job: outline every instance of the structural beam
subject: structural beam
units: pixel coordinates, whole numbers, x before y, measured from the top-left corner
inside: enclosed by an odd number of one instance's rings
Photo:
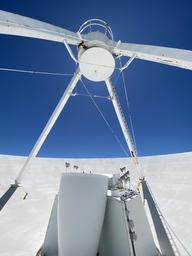
[[[155,229],[156,233],[159,243],[162,254],[162,255],[171,256],[175,256],[175,254],[169,238],[164,226],[162,220],[160,216],[157,208],[153,198],[149,190],[147,183],[145,179],[143,179],[141,183],[142,184],[143,196],[145,200],[146,198],[150,211],[151,215]]]
[[[60,114],[68,100],[71,94],[75,87],[81,76],[81,74],[78,68],[71,81],[65,91],[63,95],[46,125],[35,144],[28,157],[22,168],[19,173],[15,181],[16,186],[17,185],[20,183],[23,176],[30,162],[38,153],[47,137],[55,123]]]
[[[8,189],[2,196],[0,199],[0,211],[2,210],[5,205],[6,205],[9,200],[13,195],[16,191],[18,187],[19,186],[15,186],[15,184],[12,184]]]
[[[21,36],[26,37],[46,40],[53,41],[61,43],[65,40],[68,44],[77,45],[82,42],[82,40],[77,33],[44,22],[23,16],[16,14],[0,10],[0,34],[10,35],[17,36]]]
[[[165,47],[138,44],[122,43],[117,44],[117,42],[111,41],[110,42],[112,46],[113,44],[112,53],[116,55],[131,57],[132,57],[134,54],[136,59],[138,59],[159,63],[174,66],[180,68],[182,68],[192,70],[192,51],[188,50]]]
[[[129,131],[126,124],[125,119],[121,110],[120,103],[119,103],[114,89],[110,79],[108,78],[105,82],[110,96],[112,101],[113,105],[115,111],[121,128],[126,141],[128,147],[131,155],[135,160],[138,163],[136,153],[134,146],[132,142],[131,135],[130,136]]]

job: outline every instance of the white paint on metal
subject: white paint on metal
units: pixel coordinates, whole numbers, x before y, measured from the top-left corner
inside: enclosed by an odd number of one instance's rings
[[[110,44],[114,46],[111,49],[112,52],[117,55],[121,55],[131,57],[134,55],[139,59],[160,63],[173,66],[182,68],[192,70],[192,51],[188,50],[164,47],[147,45],[137,44],[121,43],[117,46],[116,47],[117,43],[111,40]]]
[[[0,34],[14,35],[41,39],[59,42],[61,43],[65,40],[69,44],[77,45],[82,42],[82,39],[86,41],[95,41],[92,37],[91,33],[85,34],[81,34],[81,37],[76,33],[50,24],[26,17],[8,12],[0,11]],[[112,54],[118,55],[122,55],[130,57],[136,55],[138,59],[142,59],[145,60],[164,64],[178,67],[192,70],[192,51],[188,50],[156,46],[137,44],[122,43],[118,43],[112,40],[105,40],[105,43],[110,50]]]
[[[156,255],[156,248],[150,228],[142,202],[140,195],[137,195],[133,197],[126,200],[126,204],[128,212],[125,211],[124,202],[121,201],[119,197],[115,197],[111,196],[108,197],[106,210],[103,228],[101,237],[100,248],[100,255],[102,256],[133,255],[132,247],[133,245],[137,256],[152,256]],[[136,238],[133,242],[132,246],[130,235],[129,232],[129,228],[126,214],[128,214],[129,221],[129,225],[133,224],[132,225],[131,230],[135,232]]]
[[[62,175],[58,196],[58,242],[59,256],[96,256],[98,249],[105,211],[108,185],[108,178],[102,175],[75,173],[66,173]]]
[[[21,36],[40,39],[54,41],[63,43],[64,39],[65,40],[70,44],[76,45],[81,42],[81,40],[77,34],[68,30],[43,22],[33,19],[19,15],[4,11],[0,11],[0,34],[5,34],[10,35]]]
[[[103,81],[110,77],[112,74],[114,70],[115,66],[115,62],[113,57],[111,53],[107,50],[103,48],[99,47],[93,47],[89,49],[88,49],[82,53],[79,57],[79,66],[82,74],[88,79],[92,81]]]
[[[84,76],[93,81],[101,81],[105,80],[121,127],[128,146],[132,156],[136,156],[132,142],[121,112],[109,78],[114,70],[116,64],[112,65],[113,54],[118,56],[122,55],[130,57],[134,55],[139,59],[165,64],[192,70],[192,51],[162,47],[122,43],[117,44],[116,42],[108,40],[105,34],[95,32],[80,36],[67,30],[25,17],[2,11],[0,11],[0,33],[5,34],[35,38],[61,42],[66,41],[66,43],[77,45],[82,42],[81,38],[85,39],[88,47],[98,48],[92,56],[91,52],[93,48],[87,49],[80,57],[80,63],[89,67],[79,67]],[[23,188],[19,188],[1,212],[0,224],[2,236],[0,238],[0,255],[7,255],[7,250],[9,255],[34,255],[39,248],[44,235],[56,185],[58,185],[59,175],[63,170],[64,163],[62,161],[57,165],[57,160],[51,161],[52,165],[51,170],[50,160],[46,159],[43,165],[43,160],[37,158],[25,182],[26,187],[30,190],[30,198],[23,200]],[[170,161],[170,157],[143,158],[142,165],[152,188],[162,210],[168,218],[171,225],[173,225],[191,252],[191,232],[192,228],[190,218],[192,213],[191,204],[191,161],[192,157],[190,153],[190,159],[179,155]],[[26,162],[24,163],[24,158],[14,158],[11,166],[7,156],[6,161],[3,157],[3,163],[8,162],[1,169],[1,181],[5,186],[0,187],[2,195],[11,183],[10,177],[15,177],[17,168],[24,164],[17,178],[16,183],[20,182],[24,172],[30,160],[36,156],[43,143],[50,131],[80,77],[79,70],[73,78],[64,95],[58,105],[31,152]],[[126,164],[132,167],[128,159],[112,160],[78,160],[69,160],[85,169],[85,165],[92,170],[94,165],[95,172],[112,172],[115,168]],[[166,167],[165,159],[168,159]],[[98,52],[103,51],[104,55]],[[94,58],[98,58],[97,62]],[[184,251],[182,255],[186,255]],[[190,160],[185,162],[186,159]]]
[[[73,53],[69,45],[66,41],[67,40],[64,40],[64,44],[70,56],[74,61],[76,64],[78,62]]]
[[[166,227],[163,222],[162,215],[161,217],[161,212],[158,211],[158,206],[155,202],[149,190],[147,182],[144,180],[141,182],[143,194],[144,199],[147,201],[150,212],[151,217],[153,221],[153,225],[156,231],[156,237],[158,238],[158,242],[160,246],[160,249],[163,255],[168,255],[173,256],[177,254],[174,251],[173,244],[172,246],[171,241],[172,237],[169,237],[169,235],[166,230]]]
[[[44,242],[41,250],[42,250],[43,255],[52,256],[58,256],[58,223],[57,218],[58,200],[58,195],[56,195],[55,198],[52,208],[51,212],[47,229]]]
[[[137,56],[133,54],[133,56],[129,58],[129,59],[125,64],[125,65],[120,68],[120,70],[121,72],[129,66],[133,61],[136,57]]]
[[[19,184],[21,181],[23,175],[30,162],[38,153],[40,149],[47,137],[55,123],[60,114],[68,100],[72,92],[75,87],[81,76],[79,69],[77,69],[77,70],[68,86],[65,91],[62,97],[56,107],[53,113],[47,123],[41,134],[36,142],[27,159],[25,163],[17,176],[16,181],[15,179],[16,184]]]
[[[136,157],[136,155],[133,143],[132,142],[131,137],[128,130],[124,120],[124,118],[121,111],[116,95],[114,90],[110,79],[107,79],[105,82],[110,96],[116,113],[118,120],[122,130],[124,136],[128,147],[130,152],[131,156]]]
[[[96,18],[92,19],[91,19],[84,22],[79,29],[79,31],[77,31],[81,34],[84,33],[85,35],[85,31],[87,28],[92,31],[91,32],[95,31],[99,31],[103,34],[104,34],[109,38],[112,40],[113,40],[113,34],[112,30],[108,24],[104,21],[100,19],[94,19]],[[103,31],[101,32],[100,30],[102,29]]]
[[[156,255],[156,248],[152,234],[146,214],[140,195],[139,195],[131,199],[126,201],[127,208],[129,212],[129,217],[133,222],[133,229],[136,234],[136,240],[134,241],[135,251],[137,256],[152,256]]]
[[[127,221],[124,209],[123,202],[116,198],[111,196],[107,198],[107,203],[105,215],[101,237],[100,245],[99,249],[100,253],[99,255],[104,256],[115,256],[120,255],[133,256],[132,252],[130,238],[128,228]]]

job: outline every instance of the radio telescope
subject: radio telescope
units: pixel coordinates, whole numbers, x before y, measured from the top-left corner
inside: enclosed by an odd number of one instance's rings
[[[106,178],[89,175],[84,175],[82,183],[82,175],[64,175],[61,181],[58,198],[56,197],[50,221],[50,225],[54,230],[53,223],[57,215],[59,228],[58,239],[58,248],[54,248],[56,252],[59,247],[60,251],[58,255],[71,255],[66,253],[67,247],[62,245],[68,241],[70,245],[69,251],[71,250],[73,240],[66,236],[65,228],[71,221],[71,213],[76,210],[72,202],[74,199],[73,194],[75,189],[84,197],[91,201],[90,194],[94,191],[85,190],[90,184],[95,192],[99,187],[101,195],[99,197],[98,193],[92,194],[93,198],[99,202],[97,209],[94,210],[95,205],[87,206],[92,210],[87,221],[92,225],[92,218],[96,211],[97,221],[94,226],[95,230],[100,224],[100,230],[92,235],[89,242],[90,252],[96,253],[98,248],[94,249],[99,240],[105,211],[105,194],[108,188],[113,192],[118,192],[118,194],[112,194],[108,211],[111,219],[115,217],[109,213],[117,210],[119,200],[122,204],[129,230],[128,240],[130,244],[129,248],[124,247],[125,251],[128,250],[126,255],[144,255],[148,256],[157,253],[156,255],[177,255],[173,242],[167,233],[160,217],[160,213],[156,206],[145,179],[142,174],[142,170],[139,163],[135,147],[128,128],[114,87],[112,83],[111,77],[117,67],[117,59],[123,56],[127,58],[127,62],[120,68],[120,72],[127,68],[136,59],[160,63],[186,69],[192,70],[192,52],[188,50],[138,44],[132,44],[114,40],[112,28],[105,21],[98,19],[93,19],[86,21],[76,33],[65,29],[26,17],[10,13],[4,11],[0,11],[0,34],[26,37],[58,42],[64,44],[71,58],[74,62],[74,74],[66,89],[46,125],[36,142],[23,166],[19,172],[15,180],[14,189],[13,193],[20,184],[30,162],[38,153],[68,100],[73,94],[78,81],[83,77],[93,82],[94,87],[101,81],[105,82],[108,92],[121,128],[131,156],[139,172],[140,183],[143,189],[144,197],[148,202],[149,207],[162,254],[156,250],[141,202],[137,193],[130,191],[127,192],[125,184],[129,179],[128,172],[124,173],[119,177],[114,176],[110,181]],[[134,231],[134,226],[129,215],[129,206],[132,212],[137,211],[133,218],[137,226],[141,218],[145,219],[140,227],[139,225],[137,232],[141,235],[144,229],[148,237],[148,244],[144,239],[140,242],[137,241],[137,237]],[[105,243],[100,245],[101,255],[116,255],[106,252]],[[44,244],[50,246],[50,239],[53,235],[49,230]],[[71,210],[66,215],[65,203]],[[108,235],[104,234],[103,241],[108,241]],[[111,246],[115,251],[119,245],[112,244]],[[70,46],[76,46],[77,50],[75,53]],[[76,228],[76,226],[70,226],[71,230]],[[94,254],[79,254],[80,255],[96,255]],[[62,219],[63,214],[65,214],[66,219]],[[81,236],[82,245],[85,242]],[[145,252],[140,249],[145,247]],[[82,217],[85,211],[81,211]],[[108,227],[106,223],[105,230],[106,231]],[[38,255],[43,255],[40,251]],[[123,216],[119,215],[120,220]],[[70,184],[74,184],[72,188]]]

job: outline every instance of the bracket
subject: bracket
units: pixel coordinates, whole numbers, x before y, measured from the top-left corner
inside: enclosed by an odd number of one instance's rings
[[[130,57],[123,67],[120,68],[120,72],[121,72],[129,66],[133,61],[136,57],[136,54],[133,54],[132,57]]]
[[[69,45],[66,41],[65,39],[64,41],[63,41],[66,48],[70,56],[74,61],[77,65],[78,61],[75,57]]]

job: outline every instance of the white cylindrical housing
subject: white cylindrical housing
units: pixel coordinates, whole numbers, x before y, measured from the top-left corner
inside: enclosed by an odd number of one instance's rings
[[[106,204],[108,184],[108,178],[102,175],[75,173],[66,173],[62,175],[59,191],[58,200],[58,242],[59,256],[96,256],[98,248],[103,222]]]
[[[82,76],[83,75],[88,79],[95,82],[104,81],[110,77],[114,71],[115,67],[115,61],[113,56],[110,51],[102,47],[92,47],[84,51],[80,51],[79,54],[79,65]]]

